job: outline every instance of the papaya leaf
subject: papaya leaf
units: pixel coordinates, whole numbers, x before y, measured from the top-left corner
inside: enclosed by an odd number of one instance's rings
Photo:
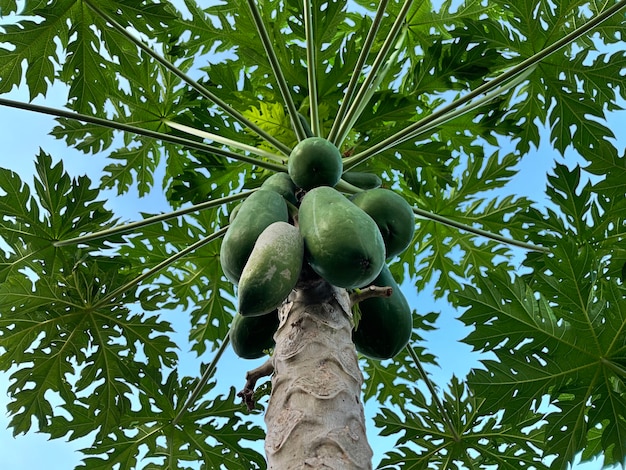
[[[589,269],[601,271],[593,257],[576,256],[574,247],[558,247],[549,257],[553,262],[546,263],[546,269],[556,268],[560,260],[570,259],[577,264],[569,263],[553,274],[558,283],[545,279],[560,296],[550,296],[550,302],[540,293],[535,292],[519,278],[512,281],[501,269],[478,280],[476,288],[468,286],[458,295],[461,305],[470,307],[461,317],[462,321],[476,329],[463,340],[478,350],[493,352],[497,358],[482,361],[486,369],[473,371],[470,382],[480,396],[485,396],[492,407],[504,409],[504,422],[518,422],[529,410],[538,411],[543,397],[547,395],[558,410],[545,415],[547,431],[546,450],[557,455],[554,465],[564,465],[585,447],[586,436],[597,425],[603,425],[603,450],[614,461],[622,457],[622,450],[616,450],[615,439],[620,439],[626,417],[624,403],[624,352],[626,348],[626,325],[624,288],[613,281],[601,282],[590,277],[574,278]],[[572,286],[586,286],[586,290],[575,290]]]
[[[0,288],[2,295],[1,305],[0,334],[6,353],[0,356],[2,370],[17,369],[11,373],[12,383],[9,390],[13,400],[8,409],[13,415],[11,423],[15,433],[27,432],[31,425],[31,418],[36,416],[42,429],[46,429],[53,414],[49,392],[56,392],[67,406],[80,406],[76,402],[83,400],[87,404],[93,425],[105,433],[116,426],[120,418],[131,406],[128,396],[139,383],[142,367],[172,366],[176,360],[175,347],[167,335],[171,330],[170,326],[156,317],[133,313],[123,306],[107,304],[98,307],[99,300],[126,281],[124,260],[92,258],[88,263],[80,263],[69,275],[49,274],[34,281],[23,275],[12,275]]]
[[[544,456],[541,451],[542,432],[536,428],[539,416],[529,418],[523,423],[524,427],[536,429],[526,432],[522,432],[502,422],[498,414],[490,414],[484,406],[484,400],[478,397],[457,378],[453,377],[448,389],[443,394],[443,404],[446,414],[451,420],[444,419],[440,410],[431,399],[430,403],[419,395],[415,396],[414,404],[418,410],[405,410],[402,417],[389,408],[382,408],[375,418],[376,425],[384,436],[399,434],[394,450],[387,452],[381,463],[380,469],[404,468],[425,469],[434,465],[440,468],[454,468],[460,466],[467,466],[473,468],[489,468],[494,466],[512,470],[528,465],[541,469],[549,468],[543,462]]]
[[[147,464],[146,468],[187,468],[190,464],[200,461],[207,468],[238,467],[243,460],[250,469],[265,469],[265,461],[262,455],[246,446],[245,441],[256,441],[263,436],[262,429],[242,417],[242,407],[236,403],[235,390],[231,388],[227,396],[220,395],[203,398],[194,404],[194,409],[188,410],[176,424],[171,424],[178,412],[177,407],[185,401],[187,391],[195,387],[197,380],[187,377],[179,378],[174,370],[162,380],[159,373],[146,373],[139,396],[138,404],[123,417],[119,428],[113,429],[100,440],[98,447],[82,450],[87,456],[79,468],[90,469],[105,469],[119,464],[123,468],[133,468],[141,461]],[[55,424],[61,431],[67,423],[61,416]],[[215,388],[214,382],[205,387],[207,394]],[[142,454],[147,451],[149,455],[148,461],[142,459]],[[155,418],[154,407],[159,408],[159,414]]]
[[[64,170],[61,162],[52,165],[52,158],[41,150],[35,165],[34,194],[16,173],[0,168],[0,188],[3,194],[0,198],[0,227],[2,231],[1,239],[7,246],[0,267],[0,280],[27,268],[40,276],[49,275],[56,271],[70,269],[73,263],[82,256],[73,249],[58,249],[53,246],[53,242],[78,236],[112,226],[115,222],[112,213],[104,208],[104,201],[97,201],[98,191],[90,188],[91,182],[88,177],[80,177],[73,181]],[[102,246],[102,241],[95,241],[90,244],[93,250]]]
[[[208,345],[213,348],[225,337],[235,311],[233,286],[223,275],[219,259],[220,241],[216,240],[173,263],[167,268],[146,279],[140,297],[144,309],[170,309],[179,308],[188,310],[191,320],[190,340],[198,354],[204,353]],[[131,238],[128,245],[121,247],[120,254],[131,262],[135,259],[143,259],[143,264],[132,271],[137,276],[170,258],[173,254],[180,251],[201,238],[209,235],[219,228],[216,224],[220,212],[216,209],[210,209],[193,216],[189,215],[184,219],[167,221],[142,228],[140,235]]]

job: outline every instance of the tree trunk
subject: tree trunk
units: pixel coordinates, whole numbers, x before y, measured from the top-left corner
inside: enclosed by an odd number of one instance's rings
[[[265,416],[267,431],[265,446],[268,468],[272,470],[315,469],[360,470],[372,468],[372,451],[366,438],[364,412],[361,400],[361,388],[363,381],[351,335],[352,330],[350,300],[346,290],[333,287],[323,280],[295,289],[279,310],[280,324],[275,336],[276,346],[272,358],[274,369],[272,380],[272,392]]]

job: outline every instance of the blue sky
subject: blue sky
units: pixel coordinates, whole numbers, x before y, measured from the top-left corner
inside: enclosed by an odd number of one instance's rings
[[[18,172],[26,181],[31,182],[34,158],[40,147],[52,155],[55,160],[62,159],[67,170],[72,175],[88,174],[97,182],[105,160],[102,156],[87,156],[69,149],[61,142],[47,135],[54,125],[50,117],[0,107],[0,140],[2,144],[0,155],[0,167],[8,168]],[[8,418],[6,414],[8,375],[0,373],[0,469],[5,470],[26,470],[41,468],[49,470],[66,470],[74,468],[81,459],[76,450],[89,443],[81,439],[70,443],[63,440],[48,441],[46,436],[33,433],[15,438],[7,428]],[[458,342],[468,332],[456,318],[459,313],[450,308],[445,302],[433,302],[429,292],[416,293],[410,286],[404,286],[403,290],[412,306],[422,312],[437,311],[441,313],[437,331],[425,334],[428,348],[438,356],[441,367],[429,369],[436,384],[443,388],[453,374],[463,377],[475,363],[477,359],[468,346]],[[557,155],[547,144],[528,157],[509,190],[541,201],[545,183],[545,176]],[[168,210],[163,194],[157,189],[148,197],[140,200],[133,194],[121,198],[109,192],[107,206],[126,220],[138,220],[140,211],[158,212]],[[258,364],[254,361],[246,361],[239,359],[229,350],[216,371],[221,387],[225,390],[232,386],[238,389],[243,385],[245,372]],[[377,435],[370,419],[368,432],[378,460],[389,444]],[[188,322],[183,312],[171,315],[180,338],[184,344]],[[199,362],[192,354],[186,354],[182,365],[183,373],[196,375]],[[611,121],[614,129],[623,128],[626,123],[626,112],[613,114]],[[57,105],[63,100],[63,89],[51,95],[45,103]],[[578,470],[592,470],[601,468],[598,463],[574,466]],[[626,147],[626,136],[622,133],[618,136],[620,149]],[[375,407],[367,406],[368,417],[375,413]],[[24,99],[23,95],[15,94],[9,97],[16,99]]]

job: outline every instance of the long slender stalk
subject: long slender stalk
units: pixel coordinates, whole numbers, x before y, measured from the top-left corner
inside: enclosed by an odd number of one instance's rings
[[[178,423],[186,411],[190,409],[202,391],[206,384],[213,374],[218,363],[230,342],[230,335],[228,331],[225,337],[211,362],[205,370],[195,387],[174,418],[170,423],[174,426]]]
[[[214,207],[245,198],[257,189],[254,190],[242,192],[229,196],[205,202],[174,211],[153,216],[142,220],[129,223],[97,232],[65,240],[61,240],[54,243],[54,247],[59,247],[82,243],[97,239],[108,237],[122,233],[126,233],[133,230],[191,213]]]
[[[405,0],[403,6],[395,20],[392,27],[375,59],[367,76],[348,110],[344,119],[341,123],[336,137],[333,142],[339,148],[351,128],[350,123],[355,123],[359,116],[359,110],[364,108],[363,101],[368,102],[375,90],[372,85],[384,64],[389,51],[395,43],[397,36],[402,28],[410,7],[412,6],[414,0]]]
[[[53,116],[66,118],[131,133],[195,149],[206,153],[218,155],[247,163],[270,170],[283,172],[286,171],[286,166],[268,162],[245,155],[232,152],[225,149],[208,145],[203,143],[172,135],[162,133],[106,119],[73,112],[66,110],[16,101],[0,98],[0,105],[11,107]]]
[[[341,123],[345,120],[345,116],[349,106],[353,99],[358,81],[364,65],[371,50],[372,45],[377,34],[383,19],[388,0],[380,0],[377,11],[360,52],[347,88],[336,116],[328,136],[328,140],[332,142],[336,141],[337,133]]]
[[[143,273],[134,279],[121,286],[106,296],[99,300],[93,308],[97,309],[105,305],[120,295],[141,283],[144,280],[150,277],[179,259],[198,249],[212,241],[224,235],[228,227],[228,226],[218,230],[209,236],[205,237],[193,244],[168,258],[147,271]]]
[[[413,348],[410,344],[407,344],[406,348],[414,363],[420,377],[423,380],[429,391],[432,399],[440,413],[443,420],[447,426],[455,441],[459,441],[460,437],[455,427],[452,419],[440,399],[434,385],[428,376],[419,359]]]
[[[314,22],[311,0],[304,0],[304,11],[303,11],[305,30],[307,58],[307,74],[309,93],[310,117],[313,135],[320,136],[320,126],[317,90],[317,80],[316,76],[317,68],[317,53],[314,34],[313,36],[314,29],[313,20]]]
[[[453,111],[477,97],[497,88],[502,84],[531,68],[555,52],[569,44],[588,32],[595,27],[608,19],[626,6],[626,0],[621,0],[609,8],[559,40],[513,67],[449,104],[432,113],[432,114],[409,126],[361,153],[353,156],[354,161],[362,162],[371,157],[402,143],[411,135],[430,125],[432,121],[440,118]]]
[[[510,81],[483,96],[478,98],[466,105],[453,110],[448,113],[433,120],[419,129],[401,139],[395,143],[396,146],[402,143],[416,138],[427,133],[441,125],[482,106],[523,82],[534,70],[534,66],[519,75]],[[366,151],[356,154],[349,158],[345,159],[343,167],[344,171],[348,171],[372,156]]]
[[[285,158],[264,150],[215,134],[167,120],[163,122],[170,127],[186,133],[192,135],[214,141],[230,147],[245,151],[271,160],[281,164],[285,164]]]
[[[436,214],[414,207],[413,212],[417,215],[426,219],[430,220],[461,230],[468,232],[496,241],[528,250],[539,252],[548,253],[549,249],[548,248],[535,245],[502,236],[498,234],[490,232],[463,224],[449,219],[443,216]]]
[[[262,138],[274,146],[285,155],[289,155],[290,148],[249,120],[216,95],[183,72],[128,31],[114,19],[100,9],[89,0],[85,0],[87,6],[143,51],[175,75],[180,78],[200,94],[217,105],[227,114],[244,126],[249,128]]]
[[[266,53],[267,57],[276,79],[278,87],[280,91],[288,111],[294,130],[299,141],[307,137],[302,123],[299,118],[297,109],[293,100],[291,94],[275,52],[274,47],[265,26],[259,10],[254,0],[248,0],[248,5],[260,38]]]
[[[353,128],[356,122],[371,100],[374,94],[388,73],[391,68],[391,66],[395,64],[400,54],[402,43],[404,42],[406,35],[406,29],[402,34],[401,38],[398,41],[395,50],[389,57],[381,71],[377,75],[367,91],[367,92],[360,101],[358,107],[350,120],[345,122],[345,129],[348,129],[343,136],[343,139],[337,145],[342,146],[343,141],[346,137],[349,130]]]

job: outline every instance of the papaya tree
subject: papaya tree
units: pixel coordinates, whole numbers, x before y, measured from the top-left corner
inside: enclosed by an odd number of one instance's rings
[[[402,468],[566,468],[581,458],[607,466],[626,464],[626,214],[624,149],[608,122],[626,100],[624,37],[626,1],[521,1],[297,0],[160,1],[156,0],[0,0],[0,101],[3,117],[31,111],[56,117],[52,135],[83,154],[107,156],[99,181],[67,174],[62,156],[38,152],[31,186],[2,155],[0,174],[0,370],[8,374],[10,428],[16,436],[34,430],[55,438],[89,438],[80,468],[275,468],[397,469]],[[468,328],[463,342],[480,354],[480,363],[465,377],[437,384],[425,368],[438,362],[423,340],[441,320],[414,301],[414,292],[429,292]],[[549,173],[531,175],[546,182],[544,200],[509,190],[534,149],[547,143],[558,154]],[[144,206],[141,220],[121,221],[106,199],[134,191],[141,197],[163,191],[170,207],[160,214]],[[197,374],[185,375],[168,310],[188,314],[190,348],[204,362]],[[256,359],[239,388],[218,392],[221,358],[230,347],[243,361]],[[379,462],[372,459],[375,433],[396,439]],[[377,405],[376,417],[366,421],[363,403]],[[60,89],[63,106],[48,105]]]

